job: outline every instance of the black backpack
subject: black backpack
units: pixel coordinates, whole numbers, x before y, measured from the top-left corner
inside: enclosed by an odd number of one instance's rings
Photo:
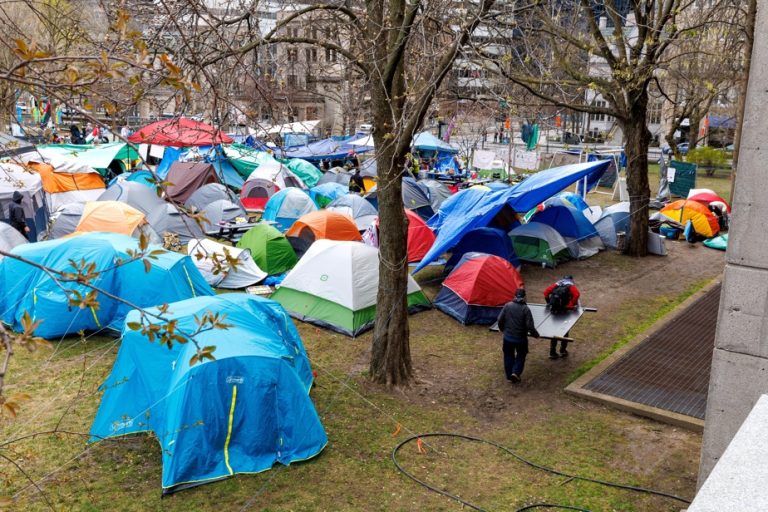
[[[557,314],[566,312],[567,306],[571,299],[570,285],[566,284],[558,284],[550,294],[548,302],[549,302],[551,314]]]

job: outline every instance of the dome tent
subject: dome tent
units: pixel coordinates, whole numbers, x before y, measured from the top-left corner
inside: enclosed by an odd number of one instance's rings
[[[349,189],[347,185],[343,185],[331,182],[317,185],[310,190],[310,195],[319,208],[323,208],[332,202],[339,198],[349,194]]]
[[[217,296],[196,298],[172,303],[166,316],[176,322],[181,332],[195,332],[198,318],[207,313],[226,315],[227,328],[203,331],[194,338],[200,346],[215,346],[215,360],[189,365],[197,349],[194,343],[175,343],[170,347],[151,342],[139,331],[123,329],[123,340],[111,372],[102,387],[104,393],[91,429],[90,442],[148,431],[156,436],[162,448],[162,481],[163,495],[223,479],[238,473],[253,473],[268,470],[276,463],[287,465],[317,456],[327,444],[327,437],[309,394],[312,378],[311,367],[297,330],[284,310],[275,301],[241,294],[223,294]],[[131,311],[127,322],[140,322],[139,311]]]
[[[146,224],[146,219],[144,214],[127,204],[119,201],[93,201],[85,204],[82,215],[75,230],[77,232],[110,232],[132,236],[139,226]]]
[[[339,167],[335,167],[325,172],[315,186],[324,184],[329,183],[335,183],[343,186],[348,189],[350,179],[353,174],[348,172],[344,169]]]
[[[716,216],[702,203],[692,200],[678,200],[667,205],[659,211],[660,213],[669,218],[684,225],[690,220],[694,231],[699,235],[705,238],[711,238],[717,235],[720,229],[719,223]]]
[[[283,273],[294,267],[298,259],[291,245],[283,234],[268,224],[258,224],[248,230],[237,243],[237,248],[248,249],[253,259],[259,267],[269,275],[275,275]]]
[[[210,163],[198,162],[181,162],[177,161],[171,165],[165,180],[169,184],[165,187],[168,198],[176,202],[183,203],[187,201],[192,195],[192,194],[205,185],[216,183],[220,181],[215,169]]]
[[[335,212],[320,210],[305,215],[298,219],[285,234],[297,254],[300,258],[306,251],[309,246],[317,240],[326,239],[344,241],[362,241],[362,237],[352,219],[344,215]]]
[[[167,203],[163,207],[155,209],[147,218],[149,224],[156,233],[162,238],[164,234],[169,233],[178,235],[180,242],[185,244],[194,239],[201,239],[205,237],[202,229],[196,220],[192,218],[186,213],[181,211],[173,204]]]
[[[433,212],[437,212],[444,201],[452,195],[450,189],[442,183],[433,179],[425,179],[417,182],[418,186],[426,193],[429,198]]]
[[[246,212],[238,203],[234,203],[228,199],[223,199],[214,201],[203,208],[201,212],[205,218],[202,222],[203,230],[207,232],[217,231],[219,223],[224,222],[229,222],[234,220],[238,217],[246,217]]]
[[[119,201],[127,204],[138,210],[146,216],[150,215],[157,208],[162,207],[167,203],[157,195],[156,187],[151,188],[136,182],[124,181],[118,181],[105,190],[98,199],[98,201]]]
[[[571,255],[576,259],[582,259],[590,257],[598,253],[604,246],[595,227],[582,212],[562,198],[554,197],[545,202],[543,210],[536,211],[530,218],[531,221],[551,226],[561,235],[568,245]]]
[[[194,208],[198,211],[202,211],[207,206],[217,200],[227,200],[231,202],[239,202],[235,194],[229,190],[226,186],[220,183],[209,183],[196,190],[185,202],[185,206],[190,209]]]
[[[74,233],[81,218],[85,207],[85,203],[73,203],[62,206],[51,215],[51,222],[48,233],[48,239],[57,239],[70,234]]]
[[[628,201],[619,203],[609,206],[603,210],[600,218],[594,225],[599,235],[605,246],[612,249],[616,249],[618,245],[617,240],[617,232],[624,232],[629,235],[630,219],[630,204]]]
[[[294,318],[321,326],[354,337],[373,327],[379,278],[379,265],[378,250],[365,244],[347,241],[319,240],[312,245],[304,256],[284,280],[272,298],[281,303]],[[430,308],[430,303],[413,278],[409,274],[407,298],[409,311],[414,312]]]
[[[517,288],[523,287],[523,279],[514,267],[507,260],[494,255],[475,252],[465,253],[458,264],[444,281],[440,290],[434,300],[435,307],[464,324],[493,324],[497,319],[504,304],[514,299]]]
[[[276,223],[275,226],[279,231],[283,232],[290,228],[297,219],[306,214],[317,210],[315,203],[305,191],[295,188],[287,188],[276,193],[267,201],[262,218],[263,221],[272,221]]]
[[[20,245],[27,244],[28,242],[25,237],[8,224],[0,221],[0,250],[8,252]],[[0,259],[1,261],[4,255],[0,255]]]
[[[300,158],[293,158],[286,161],[285,164],[288,168],[302,180],[306,186],[311,187],[315,186],[322,177],[323,173],[311,163]]]
[[[286,188],[293,187],[304,189],[307,186],[296,175],[285,166],[273,159],[264,162],[253,171],[245,182],[239,196],[244,207],[248,209],[263,209],[268,199],[278,191]]]
[[[513,229],[509,233],[515,253],[520,260],[543,264],[550,267],[555,267],[559,262],[567,260],[572,257],[567,243],[561,235],[551,226],[533,221],[519,226]]]
[[[253,260],[249,250],[224,245],[209,239],[193,240],[187,245],[187,252],[194,262],[199,271],[210,285],[215,287],[233,289],[241,288],[258,283],[267,277],[267,273],[260,269]],[[233,267],[227,261],[227,256],[237,260],[237,264]],[[220,266],[217,273],[214,258]]]
[[[420,187],[414,179],[410,177],[404,177],[402,180],[402,196],[404,207],[415,212],[426,221],[434,215],[430,199],[424,189]],[[373,188],[364,196],[374,207],[378,208],[377,188]]]
[[[510,238],[504,230],[496,228],[486,227],[481,227],[468,231],[451,250],[451,256],[446,263],[446,269],[454,268],[466,253],[479,252],[498,256],[510,262],[514,267],[519,268],[520,263],[515,252]]]
[[[115,259],[130,260],[129,251],[139,251],[138,240],[128,236],[109,233],[88,233],[77,236],[15,247],[13,252],[26,259],[57,271],[72,271],[71,261],[83,260],[95,265],[94,272],[102,272],[93,280],[93,284],[139,307],[148,307],[199,296],[215,294],[187,256],[163,250],[159,247],[149,246],[149,251],[158,251],[147,272],[143,261],[135,260],[115,267]],[[49,339],[84,330],[95,331],[106,327],[121,331],[124,318],[130,308],[126,303],[113,300],[100,294],[98,308],[83,309],[70,307],[68,295],[46,272],[14,259],[4,258],[0,263],[0,288],[7,291],[0,299],[0,319],[16,330],[21,329],[21,319],[26,311],[34,318],[43,319],[33,334]],[[84,295],[92,290],[80,283],[63,283],[64,287]]]
[[[374,207],[370,203],[360,196],[356,194],[346,194],[336,199],[325,207],[326,210],[342,214],[352,218],[357,226],[358,230],[366,230],[377,217],[378,213]]]

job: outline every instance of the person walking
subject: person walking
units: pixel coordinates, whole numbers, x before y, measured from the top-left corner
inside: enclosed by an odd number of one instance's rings
[[[554,315],[559,315],[575,309],[579,303],[580,293],[574,282],[573,275],[566,275],[566,276],[547,287],[544,292],[544,298],[550,309],[550,313]],[[567,349],[568,341],[564,339],[560,339],[560,346],[559,355],[557,349],[558,339],[552,339],[550,342],[550,359],[554,359],[567,357],[568,353]]]
[[[21,204],[22,203],[23,195],[18,191],[14,191],[12,198],[12,203],[9,209],[9,215],[10,225],[27,239],[29,239],[29,228],[26,224],[26,216],[23,208]]]
[[[505,374],[508,381],[515,383],[520,383],[528,350],[528,335],[539,338],[539,334],[534,324],[532,314],[526,302],[526,293],[524,288],[517,288],[514,299],[503,307],[498,319],[498,326],[503,335],[503,349]]]

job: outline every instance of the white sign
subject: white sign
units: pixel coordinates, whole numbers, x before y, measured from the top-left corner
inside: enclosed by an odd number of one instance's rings
[[[520,150],[515,150],[513,165],[514,167],[526,170],[537,170],[539,166],[539,157],[538,152],[534,151]]]
[[[152,145],[150,146],[149,151],[149,156],[151,156],[159,159],[163,157],[165,149],[165,146],[157,145]]]
[[[484,170],[493,169],[492,165],[493,161],[497,159],[496,153],[494,151],[482,150],[475,150],[473,157],[472,166],[476,169]]]
[[[675,177],[676,169],[672,167],[668,167],[667,172],[667,181],[670,183],[674,183],[675,179]]]

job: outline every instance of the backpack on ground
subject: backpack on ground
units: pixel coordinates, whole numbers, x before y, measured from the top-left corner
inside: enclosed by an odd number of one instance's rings
[[[558,284],[550,294],[548,302],[550,306],[551,313],[558,314],[566,312],[569,303],[571,299],[570,285],[566,284]]]

